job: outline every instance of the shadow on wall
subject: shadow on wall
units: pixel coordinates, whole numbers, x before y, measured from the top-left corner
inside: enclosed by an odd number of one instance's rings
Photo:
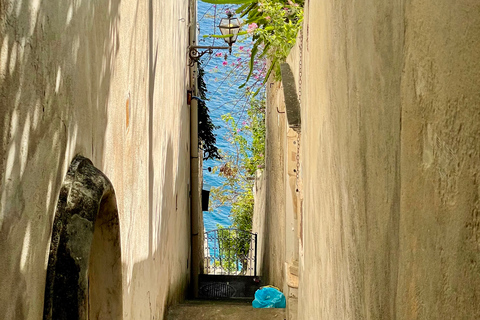
[[[106,176],[100,171],[86,158],[77,155],[73,161],[68,171],[60,192],[53,228],[45,290],[44,319],[122,319],[122,282],[120,232],[118,214],[113,186]]]
[[[46,260],[55,205],[63,177],[71,158],[78,151],[90,155],[101,167],[107,115],[107,108],[113,65],[118,47],[119,1],[45,1],[16,1],[0,0],[0,218],[0,269],[2,273],[0,285],[4,293],[0,295],[0,319],[18,319],[38,317],[42,313]]]
[[[148,137],[148,225],[143,232],[148,232],[148,257],[142,256],[141,260],[125,258],[125,297],[124,316],[133,319],[162,319],[167,306],[182,299],[188,283],[190,231],[188,186],[190,161],[188,150],[189,109],[184,107],[184,97],[185,75],[180,73],[171,74],[171,69],[166,63],[184,67],[186,62],[178,58],[180,51],[184,44],[181,36],[182,28],[175,27],[171,33],[164,25],[168,21],[178,23],[177,15],[182,7],[181,1],[150,1],[146,3],[138,2],[131,18],[135,21],[147,17],[145,30],[135,28],[132,32],[131,43],[146,43],[141,47],[130,47],[128,74],[135,88],[147,85],[147,101],[139,94],[132,96],[132,105],[146,105],[147,109],[139,108],[132,108],[132,118],[147,118],[145,132]],[[148,70],[144,73],[135,72],[144,66],[147,57]],[[129,257],[137,258],[141,250],[138,250]],[[131,217],[133,223],[135,217]]]
[[[182,180],[175,165],[173,142],[169,139],[166,147],[162,179],[163,181],[153,181],[159,193],[155,193],[152,202],[153,211],[150,215],[151,222],[150,229],[154,232],[148,237],[153,251],[148,258],[133,265],[130,283],[135,284],[129,287],[128,295],[136,302],[129,315],[131,319],[141,318],[156,319],[165,315],[167,307],[183,299],[188,283],[189,259],[190,230],[187,198],[182,199],[182,195],[177,193]],[[153,288],[150,283],[156,284]]]

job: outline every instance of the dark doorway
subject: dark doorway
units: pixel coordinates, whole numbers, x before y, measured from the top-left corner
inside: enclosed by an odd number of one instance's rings
[[[47,273],[44,303],[44,319],[120,319],[122,315],[122,287],[120,234],[118,214],[113,186],[106,176],[99,170],[93,166],[91,161],[81,156],[76,156],[70,166],[61,188],[54,221]]]

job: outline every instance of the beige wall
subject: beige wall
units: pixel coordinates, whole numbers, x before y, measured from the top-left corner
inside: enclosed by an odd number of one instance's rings
[[[396,301],[398,305],[397,315],[403,319],[423,318],[427,316],[442,318],[480,319],[480,97],[480,3],[476,1],[458,1],[453,8],[450,1],[414,1],[406,4],[404,67],[402,82],[402,92],[403,96],[401,126],[402,130],[401,149],[401,185],[400,206],[401,210],[399,234],[401,251],[400,256],[399,280]]]
[[[284,112],[283,92],[279,83],[267,84],[266,130],[265,154],[266,160],[266,166],[264,171],[266,199],[265,204],[265,234],[263,238],[263,245],[265,249],[263,255],[262,278],[262,284],[274,285],[279,288],[284,288],[285,240],[285,157],[284,152],[286,144],[286,115]]]
[[[265,226],[266,220],[265,208],[266,200],[266,194],[265,175],[262,169],[258,169],[256,172],[255,182],[253,191],[254,197],[254,211],[252,219],[252,233],[257,233],[257,251],[256,255],[257,269],[257,276],[264,276],[263,269],[265,250],[264,239],[266,235],[265,231],[266,225]]]
[[[304,191],[304,258],[300,260],[299,319],[476,319],[480,317],[480,241],[479,221],[480,203],[479,162],[480,139],[480,4],[476,1],[402,1],[390,2],[365,0],[359,2],[307,1],[303,48],[304,66],[302,109],[302,171]]]
[[[188,15],[188,0],[148,1],[0,1],[0,249],[0,288],[0,319],[40,319],[42,313],[45,276],[52,222],[59,189],[71,160],[77,152],[87,157],[110,178],[115,189],[120,219],[123,273],[124,319],[162,318],[165,305],[179,298],[188,281],[189,234],[188,195],[189,167],[189,108],[185,101],[188,72],[186,58]]]

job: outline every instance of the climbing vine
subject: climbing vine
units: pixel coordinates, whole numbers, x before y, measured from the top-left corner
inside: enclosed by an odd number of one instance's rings
[[[232,227],[248,231],[252,229],[252,221],[254,205],[253,190],[255,173],[259,169],[263,168],[265,163],[265,106],[263,98],[259,100],[252,98],[250,102],[250,106],[247,112],[248,116],[240,125],[231,114],[227,114],[222,117],[229,129],[228,137],[227,139],[235,151],[234,153],[221,153],[223,159],[221,165],[214,168],[213,172],[218,174],[225,179],[223,183],[220,187],[212,188],[212,196],[214,203],[214,207],[225,206],[231,206],[231,210],[230,214],[232,221]]]
[[[198,101],[198,118],[199,122],[198,127],[199,142],[203,150],[203,154],[204,160],[213,159],[221,159],[217,145],[216,137],[213,130],[220,128],[214,125],[211,119],[209,110],[207,106],[205,101],[207,98],[207,89],[206,84],[204,78],[205,72],[200,61],[198,64],[198,89],[201,100]]]

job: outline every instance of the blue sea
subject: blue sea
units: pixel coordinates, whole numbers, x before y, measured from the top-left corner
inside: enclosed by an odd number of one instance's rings
[[[241,122],[242,113],[238,111],[241,106],[238,101],[243,91],[237,87],[242,83],[235,75],[236,70],[233,65],[237,59],[239,59],[247,54],[247,49],[250,45],[251,39],[244,36],[239,38],[233,48],[232,55],[229,55],[225,66],[223,54],[229,50],[222,50],[216,51],[212,56],[205,55],[202,61],[202,65],[205,71],[205,81],[208,90],[207,99],[208,97],[207,106],[210,111],[210,116],[214,124],[221,127],[215,131],[218,148],[226,152],[231,153],[235,151],[227,140],[227,130],[225,125],[221,118],[222,114],[231,113],[236,118],[237,122]],[[219,34],[218,25],[222,17],[226,17],[225,12],[228,9],[234,10],[236,8],[231,5],[214,5],[198,1],[197,6],[198,9],[197,18],[199,29],[199,45],[226,46],[224,39],[204,38],[203,35]],[[226,226],[231,226],[230,211],[230,207],[220,207],[212,211],[204,212],[204,226],[206,231],[217,229],[217,225]],[[207,168],[219,165],[219,161],[208,160],[203,162],[204,170],[204,184],[214,187],[219,187],[222,183],[222,178],[215,174],[208,172]]]

